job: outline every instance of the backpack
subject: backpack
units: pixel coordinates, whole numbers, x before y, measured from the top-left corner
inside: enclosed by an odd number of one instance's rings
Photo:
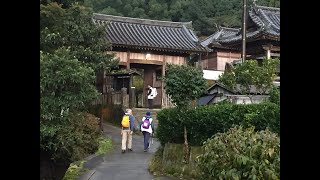
[[[153,93],[153,97],[156,97],[157,95],[157,89],[155,88],[153,88],[154,92]]]
[[[147,118],[145,118],[142,124],[142,128],[147,129],[149,129],[150,124],[150,120]]]
[[[129,117],[128,115],[124,115],[122,119],[121,124],[123,127],[128,128],[130,126]]]

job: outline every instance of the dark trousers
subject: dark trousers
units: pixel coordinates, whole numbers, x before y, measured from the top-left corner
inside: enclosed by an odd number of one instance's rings
[[[153,99],[148,99],[148,107],[149,109],[153,109]]]
[[[144,141],[144,150],[147,150],[149,146],[150,133],[145,131],[141,132],[143,133]]]

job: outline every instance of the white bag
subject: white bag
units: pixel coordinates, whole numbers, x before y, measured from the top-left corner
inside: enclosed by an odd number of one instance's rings
[[[156,97],[157,95],[157,89],[155,88],[153,88],[153,97]]]

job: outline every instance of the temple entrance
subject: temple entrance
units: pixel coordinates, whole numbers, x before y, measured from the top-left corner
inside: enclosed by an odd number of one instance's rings
[[[133,77],[133,82],[132,84],[135,90],[135,93],[136,107],[142,108],[146,108],[148,107],[147,98],[148,85],[150,85],[155,88],[156,88],[158,93],[157,97],[153,100],[153,107],[156,108],[161,108],[162,106],[162,65],[139,64],[138,64],[134,63],[130,64],[131,69],[135,69],[141,75]]]

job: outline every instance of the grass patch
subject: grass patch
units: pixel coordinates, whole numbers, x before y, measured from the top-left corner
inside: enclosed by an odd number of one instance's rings
[[[83,167],[83,166],[86,161],[87,160],[81,160],[83,161],[78,161],[71,163],[62,180],[76,180],[82,175],[89,170]],[[99,144],[97,152],[94,154],[100,155],[107,154],[113,148],[112,141],[110,138],[100,137],[97,140]]]
[[[200,172],[195,161],[197,156],[202,153],[201,148],[202,147],[191,147],[190,156],[190,161],[188,164],[184,163],[183,155],[183,144],[169,144],[169,143],[164,146],[160,146],[151,160],[149,164],[149,170],[154,174],[152,175],[158,176],[162,175],[171,176],[178,178],[187,179],[200,179],[197,177],[200,177]]]
[[[99,147],[97,152],[95,153],[99,155],[106,154],[111,150],[113,146],[112,144],[112,140],[109,138],[101,137],[98,139],[99,143]]]
[[[160,146],[157,151],[156,151],[149,164],[149,168],[150,172],[154,173],[152,174],[155,175],[161,175],[163,172],[162,160],[163,152],[164,149],[163,146]]]
[[[73,163],[71,163],[62,180],[75,180],[80,176],[86,172],[87,172],[88,169],[84,168],[83,167],[83,163],[84,165],[85,161],[77,161]]]

